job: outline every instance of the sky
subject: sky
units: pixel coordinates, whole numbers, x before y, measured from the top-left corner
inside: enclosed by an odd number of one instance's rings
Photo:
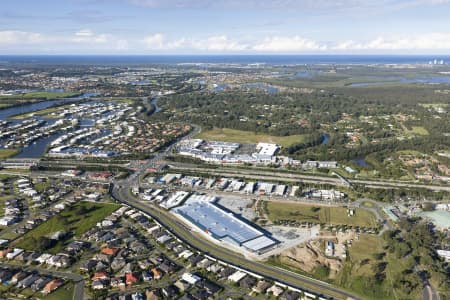
[[[0,7],[0,54],[140,54],[144,55],[177,54],[398,54],[450,54],[450,0],[183,0],[2,0]]]

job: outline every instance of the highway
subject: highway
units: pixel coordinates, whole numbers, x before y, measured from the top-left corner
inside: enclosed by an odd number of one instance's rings
[[[359,299],[354,295],[324,282],[320,281],[270,265],[259,262],[248,260],[241,255],[207,241],[203,238],[197,235],[193,234],[191,230],[178,221],[175,216],[164,210],[154,205],[143,204],[131,194],[130,188],[134,183],[129,179],[114,185],[111,193],[114,199],[130,206],[149,215],[157,221],[181,240],[197,250],[222,261],[239,267],[262,276],[268,279],[280,282],[299,289],[306,290],[312,293],[321,295],[328,298],[337,299],[345,299],[350,298]]]
[[[171,162],[168,164],[175,170],[181,170],[202,173],[207,173],[213,175],[259,179],[264,180],[270,180],[292,182],[299,182],[297,181],[320,183],[335,185],[342,185],[342,181],[336,177],[329,177],[325,176],[282,172],[276,170],[276,169],[268,171],[263,169],[251,168],[246,169],[240,168],[225,167],[218,165],[214,165],[214,168],[200,167],[190,164]],[[450,186],[440,185],[423,184],[411,182],[407,182],[391,180],[374,180],[346,179],[352,184],[363,184],[381,188],[394,187],[424,188],[435,191],[445,191],[450,192]]]

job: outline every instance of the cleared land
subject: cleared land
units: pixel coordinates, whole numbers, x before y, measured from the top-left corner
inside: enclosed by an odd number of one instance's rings
[[[403,128],[405,133],[409,135],[429,135],[429,133],[426,128],[425,128],[422,126],[411,126],[411,129],[408,129],[406,126],[402,125]]]
[[[278,221],[285,220],[302,222],[323,223],[337,225],[344,225],[366,227],[377,227],[377,223],[376,218],[373,213],[363,209],[356,209],[356,214],[350,218],[347,214],[347,209],[343,207],[332,207],[326,206],[310,205],[295,203],[277,202],[271,201],[267,203],[267,210],[268,216],[271,221]]]
[[[114,204],[83,202],[77,202],[74,206],[66,209],[58,215],[53,216],[48,220],[25,234],[15,245],[17,247],[29,250],[35,250],[37,241],[43,237],[48,237],[54,233],[60,231],[69,232],[73,233],[73,236],[79,236],[96,225],[96,223],[102,220],[120,207],[120,205]],[[59,251],[65,243],[59,241],[56,245],[47,251],[51,253],[55,253]]]
[[[280,145],[283,147],[287,147],[297,143],[300,143],[304,141],[307,135],[276,136],[273,136],[264,134],[247,131],[236,130],[227,128],[214,128],[214,129],[205,131],[196,136],[195,138],[210,140],[214,140],[230,142],[245,143],[256,143],[260,142],[275,143]]]
[[[385,242],[381,237],[372,235],[361,235],[359,240],[355,241],[348,251],[348,257],[344,267],[340,272],[335,281],[338,285],[356,292],[365,299],[374,300],[394,299],[398,296],[398,299],[421,299],[420,293],[413,293],[408,295],[404,295],[399,291],[393,293],[393,286],[403,270],[407,268],[408,263],[410,263],[410,259],[398,259],[394,254],[384,251]],[[375,271],[380,264],[386,264],[386,269],[384,273],[386,277],[382,284],[373,283],[376,272]]]
[[[18,149],[0,149],[0,159],[1,159],[9,158],[19,153],[21,151]]]

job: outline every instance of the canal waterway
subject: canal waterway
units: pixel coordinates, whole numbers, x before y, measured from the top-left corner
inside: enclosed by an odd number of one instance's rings
[[[23,104],[23,105],[6,108],[0,110],[0,120],[4,120],[9,122],[7,126],[12,126],[28,119],[19,120],[9,119],[12,117],[18,115],[30,113],[52,107],[74,103],[87,99],[98,94],[94,93],[85,93],[76,97],[49,100],[33,103]],[[59,131],[55,133],[38,139],[29,145],[21,149],[21,152],[16,155],[15,158],[38,158],[45,154],[46,151],[49,144],[67,132]],[[95,120],[88,118],[80,118],[80,127],[91,127],[95,125]],[[45,122],[44,126],[48,126],[51,125],[57,121],[57,119],[44,119],[40,116],[37,115],[32,117],[33,119],[44,120]]]

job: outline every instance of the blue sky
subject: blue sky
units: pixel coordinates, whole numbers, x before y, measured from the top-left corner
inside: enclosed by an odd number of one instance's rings
[[[0,54],[266,54],[450,54],[450,0],[259,0],[62,0],[2,0],[0,7]]]

